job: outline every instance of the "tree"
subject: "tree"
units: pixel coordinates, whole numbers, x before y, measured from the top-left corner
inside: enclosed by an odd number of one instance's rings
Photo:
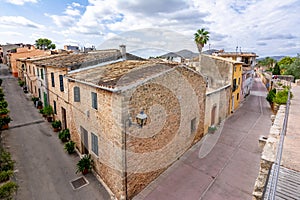
[[[56,45],[52,43],[52,41],[46,38],[40,38],[36,40],[35,43],[36,48],[45,50],[48,49],[55,49],[56,47]]]
[[[272,75],[280,75],[281,73],[280,72],[280,68],[278,64],[279,63],[276,63],[272,71]]]
[[[262,67],[263,66],[270,68],[274,68],[273,67],[276,62],[276,60],[270,57],[267,57],[263,59],[259,61],[258,60],[258,65],[259,63]]]
[[[292,58],[288,56],[287,56],[283,58],[278,62],[278,64],[281,68],[281,65],[288,65],[292,64],[295,60],[295,58]]]
[[[296,57],[294,62],[288,66],[287,67],[287,68],[284,74],[287,75],[293,75],[295,79],[300,79],[300,54],[298,54],[297,57]]]
[[[196,43],[199,53],[201,54],[202,50],[202,49],[204,46],[209,40],[209,32],[207,31],[203,28],[202,29],[198,29],[196,33],[194,35],[194,39]]]

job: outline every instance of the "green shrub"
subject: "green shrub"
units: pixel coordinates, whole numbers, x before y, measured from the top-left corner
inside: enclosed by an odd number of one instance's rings
[[[44,106],[43,110],[43,114],[48,115],[46,116],[50,116],[54,114],[53,109],[51,105],[46,105],[48,106]]]
[[[61,131],[60,131],[58,135],[59,139],[61,139],[62,142],[65,142],[69,140],[70,138],[70,134],[69,129],[65,129]]]
[[[273,90],[270,90],[266,98],[266,99],[271,105],[274,101],[274,99],[276,95],[276,89],[271,89]]]
[[[11,170],[7,170],[9,171],[1,171],[0,174],[0,182],[4,182],[8,180],[9,180],[9,178],[13,175],[13,171]]]
[[[14,162],[11,158],[11,157],[10,153],[4,150],[5,149],[0,149],[0,171],[4,171],[13,170],[14,166]]]
[[[52,122],[52,127],[55,128],[61,128],[61,121],[60,120],[56,120]]]
[[[3,100],[1,100],[0,103],[0,109],[5,108],[9,107],[8,106],[8,105],[7,101]]]
[[[65,142],[64,149],[70,154],[71,154],[75,152],[75,142],[71,141],[70,141],[66,143]]]
[[[10,111],[6,108],[0,108],[0,115],[8,114],[9,112]]]
[[[278,104],[286,104],[288,99],[288,89],[284,89],[284,90],[277,92],[275,97],[273,101]],[[291,94],[290,92],[290,98],[294,97],[293,96],[292,92]]]
[[[18,84],[21,88],[22,87],[25,85],[25,82],[21,80],[18,80]]]
[[[11,199],[12,194],[16,191],[18,187],[16,183],[9,181],[11,182],[8,182],[4,184],[0,187],[0,199],[4,198],[9,199]]]
[[[3,117],[4,116],[0,117],[0,128],[2,128],[2,126],[9,124],[12,120],[9,116],[5,116]]]

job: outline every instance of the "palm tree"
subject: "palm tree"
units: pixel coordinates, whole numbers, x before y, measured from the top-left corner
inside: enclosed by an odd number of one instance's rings
[[[209,40],[209,32],[207,31],[203,28],[202,29],[198,29],[196,33],[194,35],[194,39],[196,43],[199,53],[201,54],[202,50],[202,49],[204,46]]]

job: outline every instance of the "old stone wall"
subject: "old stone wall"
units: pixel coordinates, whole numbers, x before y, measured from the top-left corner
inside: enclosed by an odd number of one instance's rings
[[[69,99],[69,95],[68,80],[64,78],[63,81],[64,87],[64,91],[60,91],[60,84],[59,75],[63,75],[67,74],[67,70],[66,68],[48,67],[47,68],[46,75],[44,76],[47,76],[48,94],[49,98],[49,103],[54,109],[54,100],[56,103],[56,114],[54,114],[55,121],[56,120],[61,120],[64,124],[64,120],[62,114],[62,109],[63,107],[66,111],[66,129],[68,126],[68,121],[71,120],[72,116],[69,112],[68,110],[69,104],[68,106]],[[55,74],[54,75],[54,87],[52,86],[51,73]]]
[[[26,58],[34,56],[47,55],[49,55],[49,52],[42,50],[36,49],[30,50],[27,48],[18,48],[18,49],[17,53],[11,53],[10,57],[10,61],[11,69],[13,76],[18,77],[18,71],[17,62],[16,60],[20,58]],[[19,53],[19,49],[21,50]]]
[[[259,173],[254,186],[253,196],[253,200],[262,200],[264,190],[265,190],[266,183],[269,171],[276,158],[276,154],[277,148],[279,141],[285,115],[285,106],[281,105],[277,113],[274,121],[272,126],[271,126],[269,134],[261,156],[260,168]]]
[[[124,197],[124,157],[122,132],[121,113],[119,96],[107,91],[99,89],[95,87],[76,82],[69,82],[69,94],[70,92],[69,101],[70,103],[68,112],[72,117],[69,121],[69,126],[72,140],[75,141],[77,147],[80,152],[84,154],[83,147],[83,140],[81,130],[83,127],[88,133],[88,145],[85,146],[91,155],[94,162],[94,169],[106,185],[119,200],[123,194]],[[98,137],[98,156],[92,149],[92,133]],[[92,107],[92,99],[91,92],[97,93],[98,108],[97,110]],[[74,102],[74,87],[76,86],[80,88],[80,102]]]
[[[205,116],[204,129],[204,133],[207,133],[210,126],[219,124],[222,120],[226,119],[226,118],[229,114],[229,104],[231,96],[231,84],[227,86],[223,87],[211,92],[206,93],[206,97]],[[215,112],[215,114],[212,113]],[[214,119],[211,118],[214,117]]]
[[[184,67],[178,67],[162,75],[124,92],[122,95],[124,99],[123,106],[123,114],[125,121],[131,116],[133,124],[126,129],[126,143],[127,149],[126,156],[127,164],[126,168],[128,176],[127,185],[127,193],[130,198],[138,193],[152,181],[196,142],[200,140],[204,133],[205,96],[206,84],[202,76]],[[148,115],[147,124],[141,128],[136,125],[135,116],[142,110]]]

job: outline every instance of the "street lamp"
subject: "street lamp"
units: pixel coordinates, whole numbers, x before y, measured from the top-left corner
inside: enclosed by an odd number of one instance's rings
[[[147,115],[144,113],[143,109],[136,117],[137,124],[142,128],[145,124],[146,126],[147,120]]]

